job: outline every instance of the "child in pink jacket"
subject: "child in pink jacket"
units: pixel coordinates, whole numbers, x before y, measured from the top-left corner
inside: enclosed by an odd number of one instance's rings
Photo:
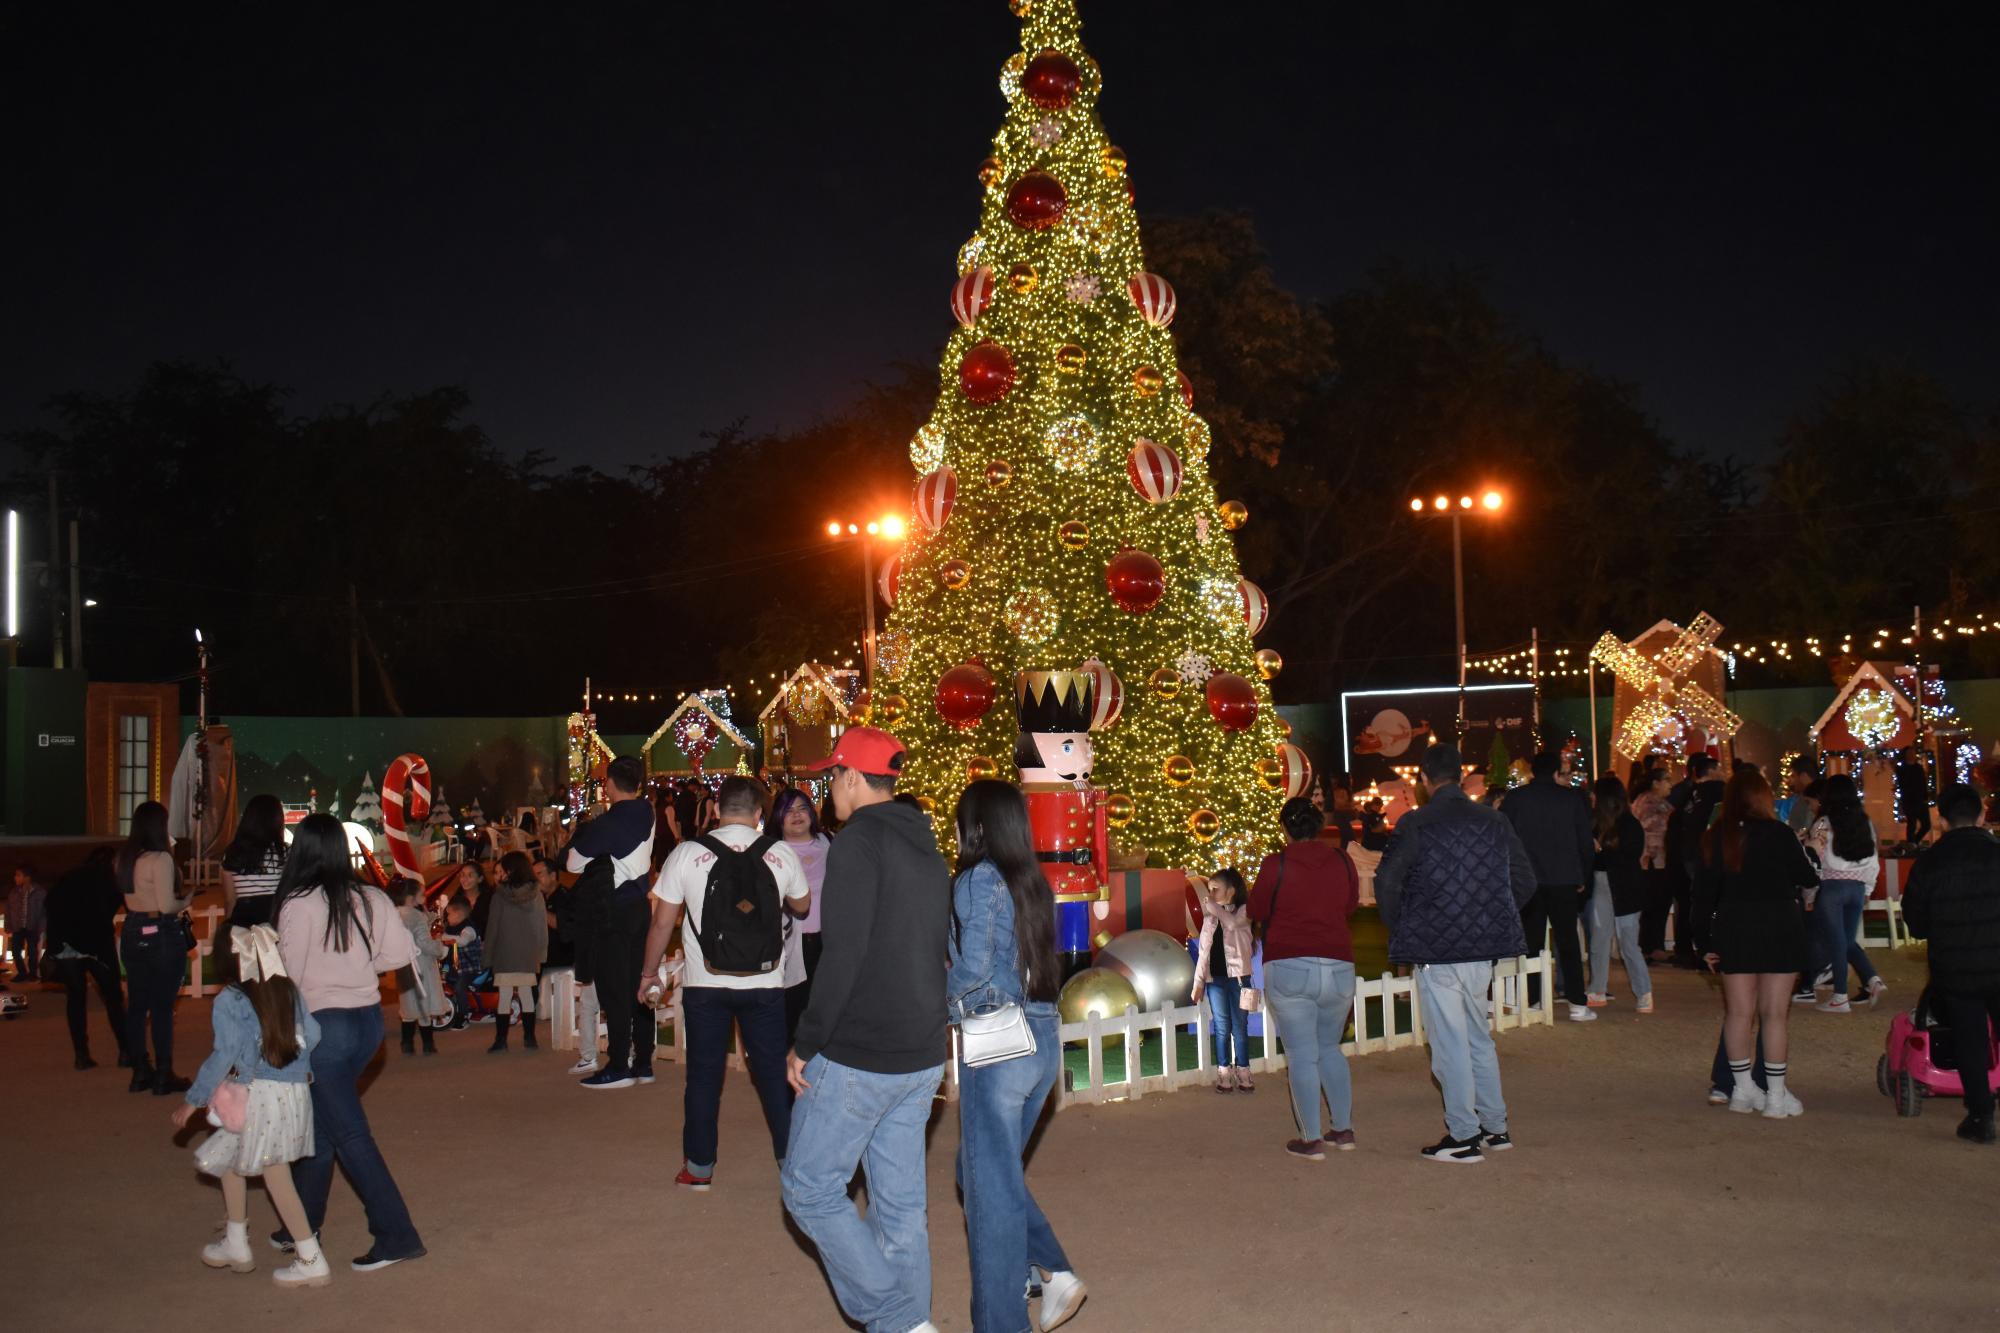
[[[1210,1007],[1218,1092],[1255,1091],[1248,1063],[1248,1012],[1242,999],[1251,982],[1255,943],[1247,913],[1249,894],[1240,872],[1228,867],[1206,881],[1206,893],[1202,900],[1203,916],[1191,998],[1199,1003],[1205,992]]]

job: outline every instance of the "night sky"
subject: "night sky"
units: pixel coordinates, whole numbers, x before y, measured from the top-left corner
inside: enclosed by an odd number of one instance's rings
[[[292,385],[298,411],[459,382],[497,445],[611,466],[687,449],[735,418],[781,427],[836,408],[899,360],[935,364],[955,254],[979,216],[975,169],[1004,113],[996,77],[1018,31],[1002,0],[901,3],[363,7],[16,7],[4,22],[6,318],[0,321],[0,430],[31,424],[53,391],[126,387],[155,358],[228,359],[248,378]],[[1229,208],[1254,214],[1282,282],[1307,297],[1337,293],[1386,256],[1484,271],[1498,305],[1562,356],[1631,382],[1674,439],[1715,452],[1756,453],[1841,365],[1874,357],[1932,370],[1965,399],[1990,405],[2000,291],[1992,160],[1996,102],[1971,6],[1872,11],[1865,26],[1837,26],[1833,10],[1757,16],[1674,7],[1429,6],[1085,0],[1085,41],[1105,70],[1104,121],[1130,157],[1142,215]]]

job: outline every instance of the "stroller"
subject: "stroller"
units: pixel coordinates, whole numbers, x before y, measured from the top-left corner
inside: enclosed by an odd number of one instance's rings
[[[1898,1013],[1891,1022],[1884,1053],[1877,1062],[1877,1087],[1882,1094],[1891,1098],[1900,1117],[1920,1116],[1925,1099],[1963,1097],[1964,1089],[1949,1030],[1931,1012],[1927,990],[1912,1011]],[[2000,1048],[1988,1023],[1989,1085],[2000,1091]]]
[[[447,951],[444,967],[445,992],[451,1003],[449,1027],[455,1031],[494,1018],[497,1006],[497,993],[492,972],[483,965],[481,944],[475,935],[471,944],[462,944],[447,936],[445,940]]]

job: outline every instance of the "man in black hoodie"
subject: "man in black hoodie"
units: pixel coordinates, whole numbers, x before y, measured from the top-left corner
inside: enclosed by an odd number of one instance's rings
[[[1968,1114],[1956,1130],[1959,1137],[1985,1146],[1996,1143],[1995,1099],[1990,1080],[1989,1022],[2000,1018],[2000,843],[1981,825],[1982,803],[1978,792],[1966,784],[1950,784],[1939,793],[1936,806],[1947,831],[1916,860],[1903,895],[1903,912],[1913,935],[1929,940],[1930,1006],[1934,1015],[1949,1027]]]
[[[581,951],[589,966],[608,1032],[608,1058],[605,1067],[578,1083],[591,1090],[614,1090],[654,1082],[653,1060],[657,1031],[653,1012],[641,1012],[636,996],[650,917],[648,896],[655,825],[653,808],[640,795],[645,779],[642,760],[623,755],[609,764],[605,786],[611,801],[604,813],[579,827],[568,851],[561,883],[577,890],[576,911],[587,937]],[[578,882],[597,861],[607,864],[579,887]]]
[[[948,1054],[945,982],[951,882],[927,812],[894,799],[905,750],[891,735],[872,728],[851,728],[826,763],[836,815],[844,822],[828,853],[822,895],[822,951],[811,997],[788,1058],[788,1078],[797,1095],[782,1178],[784,1205],[813,1241],[844,1313],[870,1329],[929,1330],[931,1282],[925,1165],[925,1128]],[[846,1194],[856,1166],[866,1161],[870,1215],[864,1223]]]

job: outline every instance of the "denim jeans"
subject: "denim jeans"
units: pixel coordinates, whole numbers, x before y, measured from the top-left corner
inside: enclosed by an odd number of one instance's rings
[[[1614,913],[1608,874],[1596,871],[1591,895],[1586,908],[1585,923],[1589,982],[1587,988],[1588,994],[1605,995],[1609,993],[1611,946]]]
[[[1219,1069],[1232,1066],[1247,1067],[1249,1062],[1248,1013],[1241,1006],[1242,978],[1227,977],[1207,983],[1206,996],[1210,1009],[1214,1064]]]
[[[1454,1139],[1464,1141],[1483,1131],[1502,1134],[1509,1127],[1487,1006],[1494,970],[1491,962],[1417,964],[1414,972],[1422,1019],[1431,1054],[1431,1067],[1443,1093],[1447,1130]]]
[[[837,1064],[821,1053],[808,1062],[802,1075],[809,1086],[793,1105],[790,1142],[781,1179],[783,1203],[803,1232],[815,1243],[842,1310],[870,1333],[908,1333],[929,1318],[931,1285],[925,1164],[925,1128],[944,1069],[941,1065],[905,1074],[877,1074]],[[857,1165],[865,1167],[869,1211],[864,1221],[846,1194]]]
[[[683,1020],[686,1025],[687,1071],[684,1098],[683,1156],[695,1176],[711,1172],[717,1156],[719,1111],[732,1027],[740,1026],[746,1063],[763,1109],[776,1159],[783,1161],[789,1140],[793,1096],[786,1077],[785,993],[780,987],[739,989],[711,986],[689,986],[683,990]]]
[[[379,1006],[356,1008],[330,1008],[312,1011],[322,1036],[312,1055],[311,1100],[314,1118],[314,1153],[293,1165],[294,1177],[309,1223],[316,1235],[321,1230],[337,1158],[364,1207],[376,1254],[387,1257],[409,1257],[424,1250],[401,1195],[373,1136],[360,1100],[359,1079],[383,1041],[383,1020]]]
[[[185,974],[186,958],[182,933],[172,917],[133,915],[127,916],[121,936],[120,959],[126,973],[127,1003],[125,1044],[136,1071],[147,1068],[146,1032],[150,1026],[153,1045],[153,1068],[171,1073],[173,1058],[173,1007]]]
[[[1352,1010],[1356,979],[1353,963],[1325,958],[1287,958],[1265,963],[1266,1009],[1276,1023],[1284,1048],[1293,1107],[1302,1138],[1310,1142],[1322,1138],[1321,1097],[1323,1092],[1333,1131],[1352,1129],[1351,1081],[1341,1042]]]
[[[1643,913],[1636,912],[1615,917],[1615,931],[1621,956],[1634,997],[1649,996],[1652,991],[1649,968],[1640,939],[1643,927]]]
[[[1027,1333],[1033,1326],[1028,1319],[1025,1276],[1031,1266],[1054,1272],[1071,1268],[1066,1255],[1025,1180],[1023,1156],[1060,1070],[1062,1056],[1054,1005],[1029,1005],[1028,1015],[1037,1048],[1033,1055],[962,1071],[960,1094],[961,1141],[956,1166],[958,1182],[963,1195],[971,1260],[973,1329],[996,1333]]]
[[[1868,887],[1856,880],[1822,879],[1815,906],[1815,915],[1818,919],[1819,941],[1813,958],[1821,966],[1830,966],[1833,972],[1832,983],[1836,997],[1847,994],[1847,972],[1850,964],[1864,985],[1878,974],[1855,937],[1861,925]],[[1810,985],[1811,977],[1800,984]]]

